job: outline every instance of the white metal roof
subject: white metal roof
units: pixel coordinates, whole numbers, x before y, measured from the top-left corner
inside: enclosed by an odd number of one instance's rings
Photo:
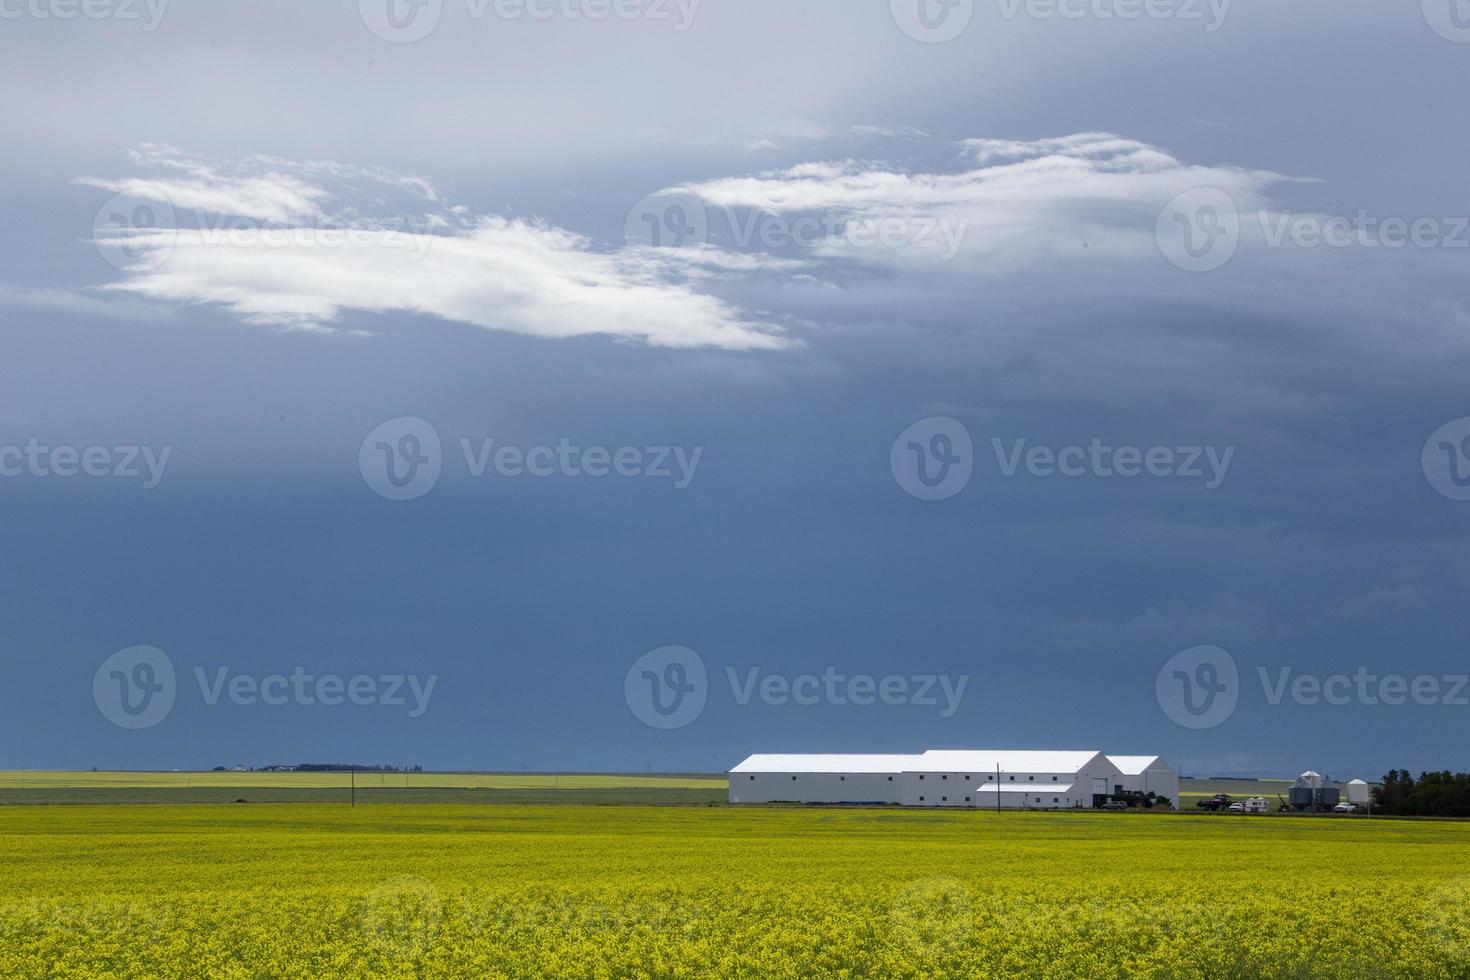
[[[1156,763],[1162,761],[1159,756],[1109,755],[1105,757],[1111,762],[1125,775],[1133,776],[1140,775]]]
[[[1049,793],[1070,793],[1074,783],[998,783],[981,783],[975,791],[983,793],[1035,793],[1040,796]]]
[[[916,764],[909,767],[909,771],[936,772],[967,772],[994,773],[998,766],[1003,773],[1074,773],[1084,768],[1101,753],[1095,750],[1062,751],[998,750],[929,750],[920,755]]]
[[[881,754],[873,755],[843,754],[756,754],[748,757],[730,771],[734,773],[830,773],[839,774],[862,773],[885,773],[898,774],[911,769],[919,757],[914,755]]]

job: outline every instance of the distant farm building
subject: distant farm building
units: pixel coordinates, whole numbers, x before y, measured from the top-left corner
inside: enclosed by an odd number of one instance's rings
[[[1151,792],[1168,799],[1178,808],[1179,796],[1179,775],[1158,756],[1138,756],[1110,755],[1106,758],[1122,772],[1124,789],[1147,794]]]
[[[1178,775],[1156,756],[1107,756],[1098,751],[931,750],[915,755],[785,754],[751,755],[729,772],[729,800],[734,803],[895,804],[918,807],[1013,809],[1062,809],[1093,808],[1113,799],[1138,799],[1138,794],[1164,796],[1178,809]]]

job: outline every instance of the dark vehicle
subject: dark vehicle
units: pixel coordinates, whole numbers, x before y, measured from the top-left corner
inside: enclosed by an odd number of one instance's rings
[[[1218,811],[1228,807],[1232,801],[1230,797],[1226,794],[1218,794],[1211,798],[1198,801],[1196,805],[1200,808],[1212,811]]]

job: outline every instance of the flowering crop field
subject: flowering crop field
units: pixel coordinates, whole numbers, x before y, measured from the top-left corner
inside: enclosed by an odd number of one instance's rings
[[[910,977],[947,976],[1354,977],[1470,977],[1470,825],[1462,823],[1081,813],[922,812],[878,810],[426,805],[348,807],[324,805],[0,807],[0,977]]]

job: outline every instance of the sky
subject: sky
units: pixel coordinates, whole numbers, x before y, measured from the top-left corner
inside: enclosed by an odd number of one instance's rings
[[[160,769],[332,761],[479,770],[723,772],[751,752],[915,752],[930,748],[1048,748],[1162,755],[1185,774],[1378,774],[1461,767],[1470,707],[1470,393],[1470,222],[1462,96],[1470,77],[1470,14],[1461,1],[1167,0],[335,0],[223,4],[186,0],[0,0],[0,523],[0,768]]]

